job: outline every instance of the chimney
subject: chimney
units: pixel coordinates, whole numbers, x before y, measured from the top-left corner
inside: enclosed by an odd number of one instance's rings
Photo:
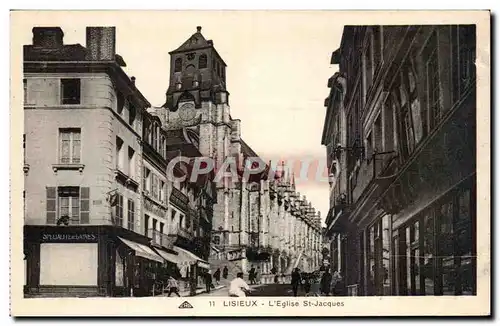
[[[63,46],[63,39],[64,33],[60,27],[35,27],[32,29],[33,37],[33,46],[45,48],[59,48]]]
[[[104,60],[107,61],[115,61],[115,46],[116,40],[115,31],[115,27],[86,27],[86,45],[88,52],[88,59],[94,61]]]
[[[135,85],[136,78],[137,77],[133,76],[130,78],[133,85]]]

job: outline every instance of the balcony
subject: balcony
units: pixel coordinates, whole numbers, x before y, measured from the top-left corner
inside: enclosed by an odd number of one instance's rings
[[[147,236],[152,239],[152,244],[155,246],[163,247],[169,249],[173,249],[173,243],[171,239],[168,235],[161,233],[157,230],[152,229],[148,229]]]
[[[170,197],[170,202],[181,209],[185,211],[189,210],[188,209],[188,206],[189,200],[188,196],[184,194],[179,190],[176,188],[172,188],[172,191]]]
[[[170,238],[173,238],[173,241],[177,240],[178,237],[181,237],[190,241],[191,241],[195,238],[194,237],[193,231],[190,230],[186,228],[181,227],[177,227],[177,228],[171,231],[169,235]]]

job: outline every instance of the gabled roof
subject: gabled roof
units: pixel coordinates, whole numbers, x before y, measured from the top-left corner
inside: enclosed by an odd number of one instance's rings
[[[206,39],[201,33],[201,26],[197,26],[197,32],[191,35],[181,46],[174,50],[168,53],[170,53],[170,54],[178,52],[183,52],[192,50],[197,49],[209,47],[213,46],[213,42],[210,40],[206,40]]]
[[[215,49],[212,40],[207,40],[201,33],[201,26],[197,26],[197,32],[191,35],[181,46],[174,50],[168,53],[173,54],[181,52],[185,52],[202,49],[207,48],[212,48],[221,61],[224,66],[227,66],[223,59]]]

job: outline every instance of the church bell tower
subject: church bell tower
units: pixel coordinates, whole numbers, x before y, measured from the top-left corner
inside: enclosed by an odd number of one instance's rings
[[[176,111],[184,105],[188,103],[197,109],[201,108],[203,102],[210,101],[215,104],[228,104],[228,98],[229,94],[226,88],[226,64],[217,52],[215,48],[212,40],[206,40],[201,33],[201,26],[197,26],[197,31],[186,40],[180,47],[173,51],[169,52],[170,56],[170,77],[169,86],[166,95],[166,103],[162,106],[172,112]]]

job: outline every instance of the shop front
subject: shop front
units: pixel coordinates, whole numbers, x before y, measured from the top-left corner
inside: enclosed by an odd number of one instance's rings
[[[476,295],[476,236],[475,179],[471,177],[439,197],[428,206],[404,221],[395,220],[392,240],[393,246],[392,271],[393,277],[392,289],[394,295]]]
[[[182,285],[183,283],[183,290],[188,291],[192,294],[199,288],[204,288],[206,279],[206,273],[210,273],[210,266],[208,262],[195,255],[195,254],[183,248],[174,245],[174,249],[178,254],[178,265],[180,270]]]
[[[24,248],[26,259],[26,280],[25,293],[26,297],[34,297],[38,296],[53,297],[130,296],[148,295],[151,285],[156,277],[158,267],[164,263],[164,259],[148,246],[150,240],[143,236],[125,229],[109,226],[28,226],[24,226]]]

